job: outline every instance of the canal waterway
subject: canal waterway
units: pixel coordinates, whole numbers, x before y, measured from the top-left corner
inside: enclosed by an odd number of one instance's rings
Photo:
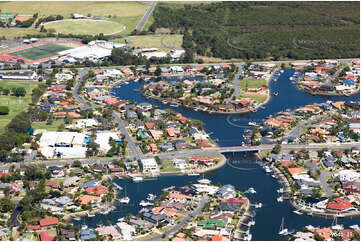
[[[233,184],[237,190],[244,191],[252,186],[258,193],[248,196],[252,203],[260,202],[263,204],[262,208],[256,210],[255,226],[251,227],[252,240],[284,240],[278,234],[282,218],[285,218],[285,227],[291,229],[300,229],[304,226],[310,224],[314,226],[330,226],[333,220],[320,217],[312,217],[304,215],[299,215],[292,213],[291,205],[286,199],[282,204],[276,201],[278,196],[277,191],[281,186],[279,182],[264,172],[263,168],[257,164],[257,158],[253,156],[239,153],[225,155],[232,165],[243,169],[236,169],[228,165],[205,175],[214,184]],[[329,100],[359,100],[359,94],[348,97],[325,97],[313,96],[299,90],[289,79],[294,71],[287,68],[276,82],[270,82],[271,93],[278,92],[279,96],[272,96],[268,103],[264,105],[265,109],[260,109],[256,112],[243,115],[232,115],[230,120],[242,128],[228,124],[226,119],[228,115],[220,115],[186,109],[181,107],[171,108],[185,116],[203,121],[206,132],[212,133],[211,137],[218,140],[219,146],[233,146],[241,144],[244,130],[250,121],[258,122],[277,112],[287,109],[292,109],[312,103],[320,103]],[[130,198],[130,203],[126,205],[116,204],[117,209],[106,215],[97,215],[92,218],[87,218],[80,222],[74,221],[74,224],[85,223],[91,227],[101,224],[115,224],[119,218],[123,217],[130,213],[136,215],[141,208],[139,202],[146,199],[148,193],[160,195],[161,189],[171,186],[179,186],[186,185],[190,182],[195,183],[201,177],[193,176],[165,176],[152,180],[148,180],[138,183],[133,183],[127,179],[114,181],[125,189],[127,194]],[[146,99],[137,91],[144,83],[140,82],[113,88],[114,95],[120,98],[140,102],[148,102],[163,108],[170,108],[158,101]],[[359,223],[359,217],[352,218],[339,218],[338,222],[347,226]],[[119,192],[119,197],[124,196],[124,190]]]

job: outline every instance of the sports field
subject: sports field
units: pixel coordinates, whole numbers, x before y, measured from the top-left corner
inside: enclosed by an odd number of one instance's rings
[[[84,34],[94,35],[102,33],[105,35],[119,33],[125,30],[127,28],[122,24],[117,22],[102,20],[78,19],[77,20],[73,19],[68,19],[60,21],[50,22],[44,25],[47,30],[54,29],[57,33],[68,34],[81,34],[86,35]]]
[[[42,45],[29,48],[9,53],[9,55],[19,57],[25,58],[32,61],[41,59],[53,56],[56,56],[59,52],[77,47],[77,46],[71,44],[59,43],[51,43],[43,45]]]

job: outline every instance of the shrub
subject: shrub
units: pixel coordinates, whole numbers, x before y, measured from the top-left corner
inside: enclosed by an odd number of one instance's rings
[[[6,106],[0,106],[0,115],[7,115],[9,112],[9,108]]]

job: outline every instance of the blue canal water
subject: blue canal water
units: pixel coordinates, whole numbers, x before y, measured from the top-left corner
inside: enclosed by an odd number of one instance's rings
[[[281,186],[277,180],[268,175],[264,171],[256,162],[256,157],[237,153],[235,154],[226,154],[227,160],[240,169],[235,169],[227,165],[204,176],[216,184],[232,184],[239,190],[243,191],[251,187],[255,188],[256,194],[248,196],[252,203],[262,202],[262,208],[256,210],[256,225],[251,228],[252,240],[284,240],[278,233],[283,216],[285,220],[285,227],[291,229],[300,229],[304,226],[310,224],[314,226],[328,226],[332,225],[332,219],[293,214],[288,200],[282,203],[276,201],[278,196],[277,191]],[[274,113],[287,109],[291,109],[316,102],[320,103],[329,100],[359,100],[359,94],[349,97],[322,97],[310,95],[299,90],[289,81],[289,77],[293,75],[293,70],[286,69],[281,75],[277,82],[270,82],[271,93],[278,92],[279,96],[272,96],[265,109],[260,109],[255,113],[231,116],[231,121],[239,126],[246,126],[251,121],[259,121],[266,118]],[[159,195],[164,187],[185,185],[190,182],[195,183],[199,177],[193,176],[165,176],[152,180],[146,180],[140,183],[133,183],[128,179],[114,181],[119,185],[126,188],[127,194],[130,198],[130,205],[117,205],[117,209],[107,215],[99,215],[85,220],[89,227],[93,227],[99,224],[116,223],[117,219],[125,216],[130,213],[136,215],[141,208],[139,202],[146,199],[148,193]],[[203,121],[206,132],[212,133],[212,139],[219,139],[219,146],[232,146],[241,144],[244,128],[233,126],[226,122],[227,115],[217,115],[194,111],[178,107],[173,109],[181,113],[185,116]],[[163,108],[169,108],[169,106],[157,101],[143,98],[140,93],[133,90],[139,88],[145,83],[130,83],[129,85],[118,87],[112,90],[118,98],[139,102],[148,102]],[[338,222],[347,225],[359,224],[359,217],[338,219]],[[124,196],[124,191],[121,191],[119,197]],[[80,222],[74,221],[74,225]]]

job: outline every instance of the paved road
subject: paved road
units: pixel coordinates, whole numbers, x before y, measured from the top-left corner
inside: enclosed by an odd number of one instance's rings
[[[332,175],[332,172],[327,171],[323,170],[320,170],[320,183],[323,189],[326,194],[327,197],[329,197],[334,194],[333,193],[331,188],[327,182],[327,178],[325,178],[329,175]],[[317,167],[318,166],[310,161],[306,161],[305,164],[310,167],[316,173]]]
[[[152,2],[149,6],[146,12],[138,23],[135,29],[140,32],[142,31],[149,18],[155,7],[157,2]]]
[[[232,100],[233,96],[236,96],[234,97],[239,98],[240,96],[240,91],[239,84],[240,76],[243,70],[243,65],[239,64],[235,64],[238,69],[238,71],[235,75],[233,79],[233,84],[234,92],[231,97],[227,99],[228,102]]]
[[[124,134],[125,138],[127,142],[127,145],[130,149],[132,153],[132,157],[139,159],[141,158],[141,154],[138,152],[137,147],[135,143],[132,139],[129,133],[126,129],[126,127],[125,120],[124,122],[114,110],[112,114],[112,115],[115,121],[118,123],[121,133]]]
[[[182,219],[175,225],[170,229],[166,231],[161,235],[159,235],[148,240],[153,241],[160,241],[164,236],[166,237],[170,237],[172,236],[178,231],[182,228],[188,223],[192,221],[192,218],[194,218],[201,214],[203,208],[208,201],[208,195],[206,194],[204,194],[196,209],[195,209],[186,217]]]
[[[83,98],[79,96],[79,91],[80,87],[84,80],[84,76],[88,73],[89,69],[85,68],[80,68],[82,69],[78,69],[79,73],[79,76],[78,81],[74,89],[73,90],[73,96],[77,101],[83,105],[80,109],[85,110],[91,108],[95,109],[95,107],[94,106],[90,106]]]

